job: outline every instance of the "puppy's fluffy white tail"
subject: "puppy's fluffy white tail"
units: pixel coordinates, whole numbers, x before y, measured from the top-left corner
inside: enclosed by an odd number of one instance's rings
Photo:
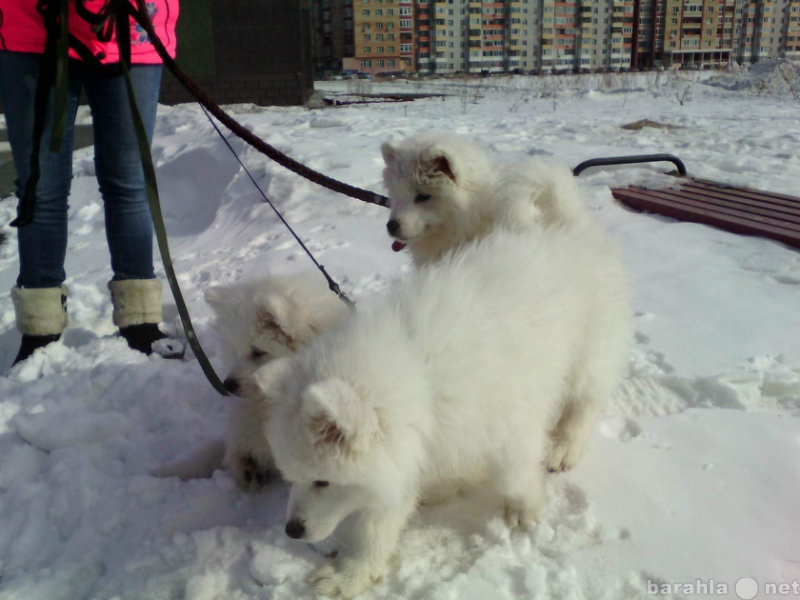
[[[165,464],[150,471],[151,476],[163,478],[170,477],[178,477],[183,481],[194,479],[210,478],[214,472],[222,467],[226,448],[224,440],[219,439],[208,442],[190,453],[170,463]]]
[[[542,224],[577,225],[589,222],[589,212],[583,200],[581,191],[577,181],[569,168],[564,164],[554,160],[533,159],[508,167],[502,171],[500,184],[502,188],[504,201],[500,209],[500,220],[505,226],[518,230],[523,229],[535,223]]]

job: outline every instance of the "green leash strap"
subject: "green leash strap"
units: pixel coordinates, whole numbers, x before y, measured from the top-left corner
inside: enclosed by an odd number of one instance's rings
[[[59,31],[57,45],[55,69],[55,88],[52,132],[51,136],[50,151],[55,153],[59,151],[62,144],[66,121],[66,111],[68,91],[68,50],[69,44],[68,21],[68,4],[65,0],[61,0],[59,8]]]
[[[166,230],[160,205],[156,176],[149,145],[142,120],[136,104],[133,87],[128,68],[124,60],[121,60],[122,70],[125,77],[131,111],[134,122],[146,184],[146,188],[153,226],[166,276],[177,307],[187,341],[195,355],[205,376],[217,392],[225,396],[229,395],[202,348],[196,334],[174,270],[169,248]]]
[[[230,395],[216,373],[201,346],[192,324],[191,319],[175,274],[170,253],[167,234],[160,205],[156,175],[149,142],[137,104],[129,69],[130,56],[128,18],[128,10],[117,10],[116,14],[117,22],[117,39],[120,46],[120,67],[125,78],[131,115],[134,123],[146,184],[146,188],[153,226],[165,271],[179,314],[187,340],[198,361],[205,376],[217,392],[224,396]],[[125,43],[120,41],[126,35],[128,36],[127,53]]]
[[[34,136],[31,160],[31,172],[22,198],[19,203],[17,217],[9,225],[20,228],[33,221],[36,201],[36,188],[40,174],[39,156],[50,90],[54,89],[50,151],[57,152],[62,144],[66,120],[66,107],[68,92],[68,50],[71,45],[85,61],[92,64],[98,61],[68,32],[68,0],[40,0],[39,9],[44,21],[47,33],[46,46],[38,79],[35,99]],[[130,16],[137,14],[127,0],[112,0],[106,13],[96,15],[98,28],[112,15],[116,18],[117,41],[120,51],[120,68],[125,78],[130,110],[137,138],[153,226],[166,274],[181,320],[187,340],[209,382],[222,395],[229,395],[210,363],[200,344],[195,332],[173,268],[157,187],[157,182],[148,140],[138,107],[129,71],[130,59]],[[144,11],[141,1],[138,1],[138,10]],[[98,62],[95,68],[103,68]]]

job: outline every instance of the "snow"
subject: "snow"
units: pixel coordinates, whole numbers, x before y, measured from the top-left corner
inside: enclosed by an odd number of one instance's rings
[[[599,422],[587,457],[574,471],[550,477],[551,503],[542,521],[529,532],[508,531],[494,499],[482,491],[421,509],[404,533],[389,574],[363,598],[621,600],[647,598],[738,598],[754,580],[760,597],[800,597],[800,253],[780,244],[627,210],[613,201],[608,188],[640,180],[669,182],[658,165],[588,170],[580,179],[594,216],[622,244],[633,287],[636,337],[624,386]],[[300,599],[314,597],[306,577],[326,559],[319,550],[288,539],[283,532],[286,487],[277,482],[259,494],[240,491],[226,472],[188,482],[150,476],[150,471],[222,435],[227,403],[206,382],[195,358],[172,362],[134,353],[114,334],[107,283],[110,276],[91,148],[76,151],[68,255],[70,325],[63,339],[0,377],[0,593],[2,600],[223,599]],[[797,195],[800,166],[800,104],[782,85],[769,86],[763,69],[724,74],[666,73],[550,78],[522,77],[357,83],[373,93],[443,93],[447,96],[315,110],[244,105],[227,107],[249,129],[294,158],[338,180],[382,193],[380,143],[425,130],[448,130],[480,140],[499,161],[546,153],[573,165],[592,157],[668,151],[681,157],[693,176]],[[200,339],[218,371],[226,362],[203,292],[209,286],[312,265],[221,142],[197,105],[161,107],[153,148],[175,266]],[[386,209],[338,195],[301,179],[234,139],[232,143],[269,197],[351,298],[358,300],[373,294],[409,269],[408,255],[392,253],[385,229]],[[15,243],[0,246],[0,364],[9,366],[19,343],[10,296],[18,268]],[[342,100],[354,92],[352,82],[324,82],[317,89]],[[166,328],[178,331],[177,311],[165,285]],[[622,125],[644,119],[671,126],[623,130]],[[0,201],[0,223],[11,221],[15,200]]]

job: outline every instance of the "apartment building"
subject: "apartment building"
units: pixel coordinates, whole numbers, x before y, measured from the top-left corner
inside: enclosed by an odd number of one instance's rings
[[[412,29],[412,38],[413,50],[418,71],[424,73],[428,73],[432,72],[432,47],[431,38],[433,34],[431,30],[431,26],[432,20],[431,15],[432,9],[430,0],[416,0],[412,6],[412,16],[413,20]]]
[[[505,72],[509,70],[508,55],[509,44],[506,38],[507,24],[506,3],[501,1],[470,1],[468,7],[468,71],[474,73]]]
[[[666,0],[645,0],[634,3],[634,10],[632,26],[631,67],[636,68],[652,68],[660,65],[664,49],[664,43]]]
[[[665,0],[663,14],[663,34],[660,63],[666,66],[694,65],[699,66],[721,66],[730,62],[734,48],[734,21],[736,0]]]
[[[785,58],[796,60],[800,60],[800,0],[793,0],[787,3],[785,14],[785,26],[783,56]]]
[[[398,0],[400,39],[400,56],[402,64],[401,67],[403,71],[410,72],[416,72],[417,68],[415,37],[414,0]]]
[[[754,62],[784,56],[783,44],[786,24],[792,13],[787,11],[792,9],[787,0],[757,0],[742,3],[741,7],[740,24],[737,48],[735,56],[739,62]]]
[[[315,70],[318,76],[340,73],[343,69],[343,58],[355,56],[353,12],[353,0],[318,0],[315,4],[316,10],[311,10],[311,23],[313,35],[311,36]]]
[[[539,2],[532,0],[513,0],[509,3],[507,24],[508,32],[507,68],[512,72],[529,72],[538,71],[540,67],[540,56],[542,44],[542,16]]]
[[[353,42],[336,45],[333,39],[320,45],[326,61],[343,47],[342,68],[371,73],[407,71],[431,74],[529,72],[554,73],[627,70],[633,68],[701,68],[727,65],[730,61],[749,62],[779,57],[800,58],[800,0],[319,0],[320,12],[331,16],[321,18],[322,32],[334,37],[350,30]],[[345,16],[338,23],[332,15],[341,10]]]
[[[430,31],[430,61],[427,52],[426,39],[420,42],[421,51],[418,65],[421,72],[456,73],[545,72],[571,72],[629,68],[632,42],[632,20],[634,0],[516,0],[496,1],[456,0],[431,1],[420,21],[423,25],[418,28],[421,36]],[[418,6],[426,7],[426,0],[418,0]]]
[[[467,44],[465,22],[466,2],[461,0],[448,3],[444,1],[425,0],[416,2],[417,18],[416,34],[420,41],[417,46],[416,58],[418,67],[422,72],[454,73],[463,67]]]
[[[414,55],[415,44],[413,0],[350,0],[353,18],[352,32],[353,46],[352,55],[342,57],[342,70],[347,71],[354,71],[373,74],[384,72],[410,72],[416,70]],[[417,45],[425,42],[425,36],[419,36],[416,40]]]

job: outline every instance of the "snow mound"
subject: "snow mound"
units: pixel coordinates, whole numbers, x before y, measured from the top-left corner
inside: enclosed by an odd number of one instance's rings
[[[707,81],[708,85],[735,91],[743,90],[765,95],[781,95],[791,94],[797,97],[800,92],[800,63],[781,59],[761,62],[747,67],[735,66],[723,74],[712,77]]]

